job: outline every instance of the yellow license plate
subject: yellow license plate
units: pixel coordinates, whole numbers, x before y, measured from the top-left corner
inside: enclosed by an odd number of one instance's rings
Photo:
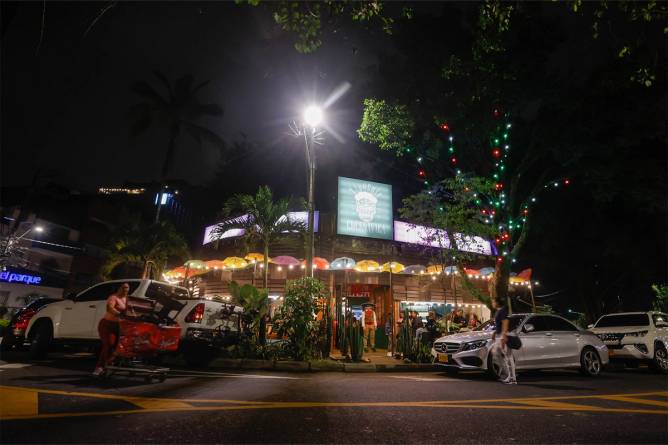
[[[443,353],[438,353],[437,357],[437,361],[441,363],[447,363],[448,361],[448,355]]]

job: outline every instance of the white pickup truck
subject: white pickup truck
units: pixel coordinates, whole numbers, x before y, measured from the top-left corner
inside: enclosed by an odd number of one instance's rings
[[[129,283],[129,307],[140,307],[152,300],[167,297],[186,304],[173,318],[181,327],[180,351],[188,364],[198,366],[206,365],[216,354],[215,345],[220,344],[220,335],[236,336],[239,325],[232,320],[239,320],[239,314],[244,310],[240,307],[207,298],[191,298],[187,289],[162,282],[145,279],[127,279],[99,283],[75,295],[70,295],[67,299],[44,306],[32,318],[27,328],[26,339],[30,346],[31,358],[44,358],[52,344],[80,344],[99,342],[99,337],[97,327],[106,310],[106,298],[117,290],[122,283]]]

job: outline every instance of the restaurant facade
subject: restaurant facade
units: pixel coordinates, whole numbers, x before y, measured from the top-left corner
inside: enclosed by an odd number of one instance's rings
[[[444,232],[394,219],[391,185],[339,177],[337,213],[315,212],[314,276],[324,282],[329,290],[331,308],[338,300],[359,317],[364,303],[373,303],[380,328],[384,325],[388,317],[398,320],[405,309],[416,311],[424,319],[431,310],[437,316],[443,316],[455,309],[463,309],[465,314],[474,313],[482,320],[490,318],[490,311],[464,287],[462,278],[453,266],[443,268],[434,261],[446,246]],[[259,246],[249,248],[243,243],[243,230],[231,230],[219,236],[213,236],[214,225],[206,227],[197,265],[184,271],[191,278],[187,281],[196,295],[230,298],[229,282],[261,286],[264,272],[260,254],[252,254],[262,250]],[[286,234],[286,239],[270,245],[269,256],[268,288],[272,311],[282,303],[287,281],[306,276],[304,243],[298,235]],[[485,295],[489,295],[496,250],[494,244],[480,237],[461,237],[462,250],[467,250],[472,261],[465,268],[470,282]],[[291,212],[286,218],[307,221],[307,212]],[[170,271],[172,280],[184,280],[183,267],[179,271]],[[381,329],[377,329],[378,340],[382,342]]]

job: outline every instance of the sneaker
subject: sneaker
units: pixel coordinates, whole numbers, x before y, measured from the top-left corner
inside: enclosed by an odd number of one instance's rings
[[[388,352],[387,355],[387,357],[392,357],[392,353],[390,352]]]
[[[504,384],[512,385],[516,385],[517,383],[518,382],[514,379],[512,379],[508,378],[500,381]]]
[[[98,377],[102,375],[104,372],[104,368],[100,367],[96,367],[92,374],[94,377]]]

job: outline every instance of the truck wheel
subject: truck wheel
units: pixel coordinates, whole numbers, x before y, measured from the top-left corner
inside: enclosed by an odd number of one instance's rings
[[[655,350],[652,366],[656,371],[662,374],[668,374],[668,353],[664,346],[656,345]]]
[[[582,350],[580,362],[581,364],[580,371],[583,375],[590,376],[597,376],[600,372],[602,368],[602,364],[600,358],[597,353],[592,347],[587,347]]]
[[[49,324],[45,322],[41,322],[33,328],[35,331],[31,336],[29,351],[29,357],[32,359],[42,359],[46,357],[52,338],[52,330]]]

